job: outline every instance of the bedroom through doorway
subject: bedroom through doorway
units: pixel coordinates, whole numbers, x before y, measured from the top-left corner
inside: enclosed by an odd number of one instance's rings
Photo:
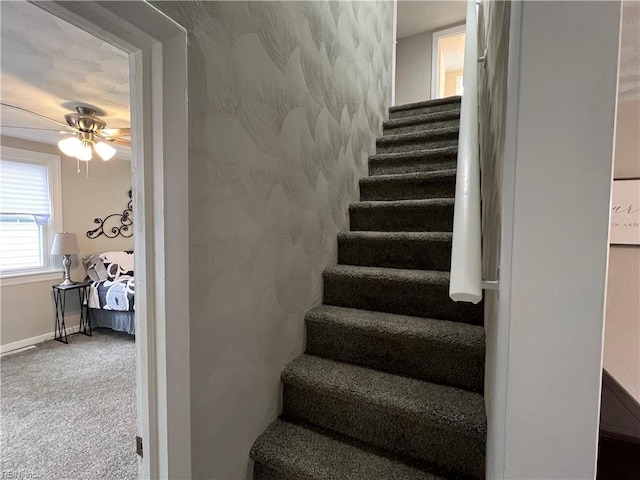
[[[132,167],[129,53],[29,2],[1,2],[1,37],[0,236],[0,373],[1,461],[2,478],[138,478],[142,464],[136,452],[137,418],[137,385],[136,310],[134,232],[135,214]]]

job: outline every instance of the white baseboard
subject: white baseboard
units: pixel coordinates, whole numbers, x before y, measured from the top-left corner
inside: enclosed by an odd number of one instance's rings
[[[45,334],[37,336],[14,342],[0,346],[0,355],[14,350],[23,348],[50,340],[54,339],[56,333],[50,332]],[[79,325],[75,325],[66,328],[67,335],[70,335],[79,331]]]

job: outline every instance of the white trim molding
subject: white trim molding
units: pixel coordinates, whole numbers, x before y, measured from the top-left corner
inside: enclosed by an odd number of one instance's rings
[[[10,352],[28,347],[42,343],[46,341],[53,340],[55,336],[55,332],[48,332],[48,333],[5,344],[0,346],[0,354],[4,355],[5,354]],[[75,334],[79,332],[79,325],[75,325],[66,328],[67,335]]]
[[[8,274],[0,278],[0,287],[42,282],[49,282],[57,280],[62,281],[63,279],[63,270],[49,270],[47,271],[43,271],[20,273],[10,275]]]

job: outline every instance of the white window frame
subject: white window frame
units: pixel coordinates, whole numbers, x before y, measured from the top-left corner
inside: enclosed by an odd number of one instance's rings
[[[51,216],[49,222],[43,229],[43,250],[44,266],[36,269],[23,269],[4,272],[0,271],[0,286],[12,285],[60,279],[61,268],[58,260],[49,252],[56,232],[63,232],[63,222],[61,192],[61,161],[60,156],[41,152],[11,147],[1,146],[0,151],[0,158],[4,160],[45,166],[47,170],[51,208]]]
[[[439,94],[440,79],[439,70],[439,53],[438,48],[440,39],[466,32],[466,26],[463,22],[462,24],[440,30],[434,31],[432,37],[432,53],[431,57],[432,61],[431,70],[431,99],[435,99],[442,98]]]

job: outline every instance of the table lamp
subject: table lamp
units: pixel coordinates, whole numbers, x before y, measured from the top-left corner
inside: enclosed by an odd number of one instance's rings
[[[64,271],[64,281],[59,285],[64,286],[73,285],[74,283],[70,278],[70,268],[71,264],[70,255],[77,254],[79,253],[79,249],[77,241],[76,234],[64,232],[62,233],[56,233],[52,247],[51,254],[59,254],[64,255],[63,263]]]

